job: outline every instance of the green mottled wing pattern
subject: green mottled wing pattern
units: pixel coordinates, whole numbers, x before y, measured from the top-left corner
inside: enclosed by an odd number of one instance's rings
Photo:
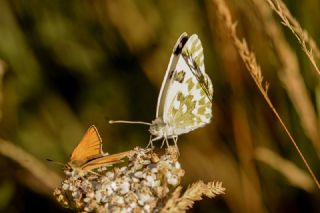
[[[150,133],[156,137],[151,140],[157,140],[163,138],[176,138],[176,136],[186,133],[210,123],[212,115],[212,100],[213,90],[212,83],[209,77],[205,72],[203,49],[200,41],[197,35],[188,36],[187,33],[183,33],[179,38],[173,50],[161,88],[158,99],[156,118],[152,123],[149,129]]]
[[[205,72],[204,60],[203,49],[201,43],[202,42],[198,39],[197,35],[192,35],[189,39],[188,43],[186,44],[182,50],[182,55],[187,64],[203,90],[209,99],[212,104],[213,89],[212,84],[212,83],[210,79]]]
[[[172,98],[171,100],[167,100],[168,102],[166,110],[164,114],[164,122],[167,123],[174,128],[174,133],[177,135],[186,133],[209,123],[212,116],[212,101],[213,89],[211,81],[207,74],[205,73],[204,64],[203,48],[202,47],[201,42],[196,35],[192,35],[184,46],[181,52],[181,58],[177,61],[176,69],[172,76],[171,86],[168,91],[168,93],[175,93],[167,96]]]

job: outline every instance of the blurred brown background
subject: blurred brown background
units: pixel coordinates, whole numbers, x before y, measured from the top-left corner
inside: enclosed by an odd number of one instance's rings
[[[186,172],[184,186],[201,179],[205,181],[216,180],[222,181],[227,190],[225,196],[213,199],[206,199],[196,204],[193,212],[320,212],[319,193],[284,131],[256,87],[224,29],[222,20],[217,17],[215,4],[211,1],[146,1],[138,0],[100,1],[96,0],[86,1],[37,1],[1,0],[0,5],[0,56],[1,62],[0,77],[0,136],[30,154],[58,174],[63,175],[61,166],[46,162],[46,158],[67,163],[69,155],[88,127],[93,124],[97,126],[104,142],[104,151],[114,153],[147,145],[149,138],[147,127],[136,125],[108,125],[108,119],[140,120],[150,122],[155,116],[157,97],[173,46],[182,32],[199,35],[204,49],[206,71],[214,83],[214,116],[210,125],[179,137],[179,144],[182,165]],[[270,83],[269,96],[318,177],[320,177],[318,152],[320,147],[319,132],[320,89],[319,78],[297,41],[288,29],[281,25],[280,20],[264,0],[249,0],[243,1],[229,0],[228,4],[237,27],[239,37],[245,37],[249,46],[255,53],[265,79]],[[18,163],[7,157],[0,156],[0,212],[64,212],[52,198],[50,189]],[[320,2],[316,0],[288,1],[287,6],[303,27],[320,43],[319,13]],[[295,72],[285,71],[285,59],[290,59],[287,65],[293,65]],[[272,38],[270,24],[277,27],[278,36]],[[278,48],[284,45],[288,52],[281,56]],[[47,174],[42,177],[47,180],[51,175]]]

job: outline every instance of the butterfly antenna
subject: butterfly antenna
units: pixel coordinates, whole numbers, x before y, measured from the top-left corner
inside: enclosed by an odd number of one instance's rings
[[[121,123],[132,124],[139,124],[146,125],[150,126],[151,124],[151,123],[139,121],[132,121],[118,120],[109,120],[109,124]]]
[[[45,159],[49,162],[50,162],[60,165],[64,166],[66,165],[60,162],[55,161],[51,159]]]

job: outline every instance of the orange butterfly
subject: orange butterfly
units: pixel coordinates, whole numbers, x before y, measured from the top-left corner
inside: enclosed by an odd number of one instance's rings
[[[89,171],[98,168],[102,166],[110,166],[114,164],[122,162],[122,159],[128,156],[132,152],[130,151],[123,152],[116,154],[110,155],[103,153],[102,146],[102,140],[100,136],[96,127],[93,124],[87,131],[80,142],[77,146],[72,152],[70,161],[66,164],[73,169],[79,169],[85,171]]]

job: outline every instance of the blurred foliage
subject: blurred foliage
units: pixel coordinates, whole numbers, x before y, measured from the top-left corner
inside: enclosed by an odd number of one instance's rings
[[[108,125],[108,119],[117,119],[150,121],[154,119],[158,93],[173,46],[181,33],[198,34],[204,47],[206,69],[214,84],[214,117],[211,124],[179,138],[181,157],[186,174],[185,184],[198,180],[221,180],[227,189],[224,198],[203,201],[195,207],[194,212],[246,212],[319,212],[320,193],[315,190],[307,191],[291,184],[285,176],[271,166],[256,160],[254,155],[256,147],[267,147],[303,170],[304,166],[283,130],[261,96],[223,30],[223,23],[215,15],[215,9],[210,0],[200,1],[144,1],[140,0],[98,1],[61,1],[40,1],[2,0],[0,4],[0,58],[6,65],[6,71],[1,79],[1,114],[0,133],[2,138],[10,141],[35,156],[53,170],[61,173],[61,167],[45,162],[46,158],[67,163],[69,155],[88,127],[93,124],[99,129],[104,142],[104,150],[113,153],[147,145],[150,136],[146,127],[133,125]],[[295,108],[282,82],[278,59],[270,42],[264,33],[258,13],[250,1],[230,1],[229,5],[238,24],[239,35],[246,38],[251,49],[255,52],[265,79],[271,83],[269,95],[297,141],[303,152],[319,178],[319,159],[315,148],[307,137]],[[0,157],[0,182],[0,212],[63,211],[51,197],[33,187],[39,183],[11,160]],[[283,28],[287,40],[298,57],[303,78],[316,111],[320,108],[319,78],[294,37],[288,29]],[[316,0],[288,2],[288,7],[300,23],[320,43],[319,13],[320,3]],[[280,19],[275,18],[280,27]]]

